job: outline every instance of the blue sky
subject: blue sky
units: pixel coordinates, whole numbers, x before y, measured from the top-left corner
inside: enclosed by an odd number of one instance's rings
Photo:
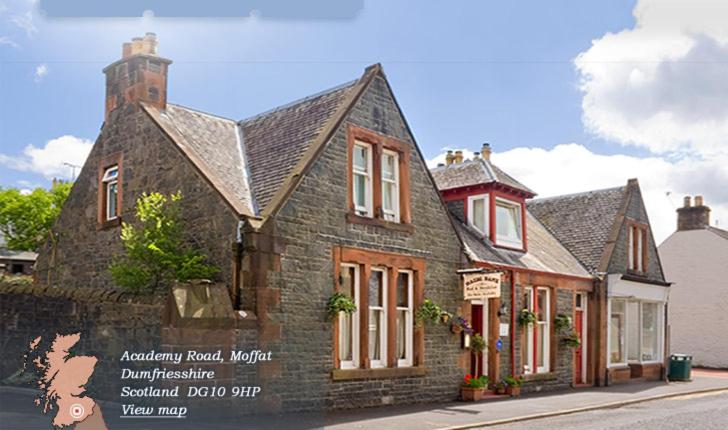
[[[169,101],[232,118],[243,118],[358,77],[367,64],[381,62],[426,158],[435,158],[445,147],[477,150],[483,142],[490,142],[497,154],[495,160],[517,172],[526,183],[544,195],[617,185],[636,175],[661,175],[693,169],[712,156],[713,135],[692,143],[690,136],[675,141],[672,146],[660,146],[663,139],[641,132],[649,127],[631,123],[633,118],[655,119],[653,105],[626,118],[615,117],[630,99],[619,93],[608,93],[622,82],[604,80],[621,74],[597,68],[602,64],[623,63],[637,40],[650,41],[664,37],[653,33],[639,39],[637,19],[649,24],[676,18],[681,13],[642,15],[635,1],[605,1],[497,2],[493,1],[431,2],[366,1],[351,19],[270,19],[263,13],[250,18],[160,18],[149,13],[139,18],[81,17],[47,17],[36,3],[27,0],[0,0],[0,186],[46,186],[52,176],[70,176],[69,169],[56,167],[64,161],[79,163],[76,151],[96,138],[103,116],[104,81],[101,69],[120,57],[122,43],[149,30],[158,34],[160,55],[171,59]],[[722,171],[699,183],[673,183],[639,178],[651,194],[656,218],[665,218],[663,235],[669,233],[668,224],[674,224],[673,206],[683,193],[706,194],[706,201],[728,206],[728,195],[706,190],[706,183],[728,180],[728,173]],[[576,175],[598,175],[600,171],[587,168],[551,181],[554,166],[543,162],[551,157],[554,163],[581,162],[617,166],[624,160],[638,167],[615,175],[614,168],[596,178],[581,178]],[[709,28],[704,33],[717,42],[719,57],[726,42],[723,32]],[[668,54],[654,59],[646,46],[644,58],[627,58],[637,64],[662,61]],[[696,31],[687,22],[678,36]],[[633,82],[636,72],[631,69],[624,79]],[[676,55],[689,55],[695,43]],[[706,77],[706,94],[715,92]],[[647,70],[647,82],[659,75]],[[641,170],[642,165],[654,164],[654,170]],[[643,97],[656,97],[657,89]],[[666,197],[668,191],[679,196]]]

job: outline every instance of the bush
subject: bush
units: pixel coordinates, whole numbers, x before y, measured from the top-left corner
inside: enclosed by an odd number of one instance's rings
[[[144,193],[136,202],[136,217],[141,226],[137,227],[128,223],[123,223],[121,236],[125,253],[114,260],[109,269],[115,283],[127,290],[136,293],[152,293],[161,288],[169,286],[173,281],[185,282],[194,279],[208,279],[219,270],[205,263],[206,257],[197,251],[189,249],[184,242],[184,229],[178,220],[181,195],[179,192],[168,197],[158,193]]]

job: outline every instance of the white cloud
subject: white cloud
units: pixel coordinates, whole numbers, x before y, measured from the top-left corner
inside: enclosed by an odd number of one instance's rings
[[[49,140],[42,149],[32,145],[27,145],[22,154],[16,156],[4,154],[0,154],[0,163],[12,169],[37,173],[48,179],[55,178],[71,179],[73,169],[65,163],[79,166],[83,165],[93,145],[92,141],[68,135]],[[75,173],[79,174],[79,169],[75,168]]]
[[[13,16],[10,21],[16,26],[21,29],[25,31],[28,38],[32,38],[38,30],[34,23],[33,13],[30,11],[25,12],[25,13]]]
[[[14,40],[7,36],[0,36],[0,45],[6,45],[18,49],[20,48],[20,45],[15,42]]]
[[[676,210],[681,204],[683,195],[704,195],[706,204],[711,207],[711,220],[719,219],[723,228],[728,226],[728,172],[724,167],[728,164],[728,156],[704,161],[686,160],[670,161],[660,157],[637,157],[625,155],[599,155],[578,144],[562,144],[550,149],[521,147],[492,155],[492,162],[543,197],[607,188],[625,185],[629,178],[638,178],[657,243],[659,243],[676,229]],[[436,165],[439,160],[444,159],[444,153],[427,162],[431,166]]]
[[[34,78],[36,82],[41,82],[47,75],[49,71],[47,65],[45,64],[41,64],[36,67],[34,74]]]
[[[695,154],[706,157],[728,153],[728,78],[728,2],[709,0],[639,0],[633,12],[636,22],[634,28],[607,34],[592,42],[592,46],[575,59],[575,65],[581,77],[583,120],[587,129],[604,138],[622,143],[642,146],[655,153]]]

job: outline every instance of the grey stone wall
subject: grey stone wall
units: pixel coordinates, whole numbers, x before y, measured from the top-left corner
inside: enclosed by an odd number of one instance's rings
[[[36,279],[42,283],[47,283],[49,266],[54,258],[50,284],[66,287],[110,287],[111,283],[108,268],[113,256],[121,252],[120,226],[99,230],[97,218],[98,168],[102,158],[118,152],[123,153],[122,192],[122,221],[134,221],[136,199],[144,192],[160,192],[166,194],[182,191],[182,218],[189,243],[207,255],[210,263],[220,268],[217,278],[229,284],[232,276],[232,243],[236,238],[237,217],[192,165],[144,112],[135,109],[131,106],[116,110],[103,128],[52,230],[60,235],[54,250],[50,241],[41,249],[36,268]]]
[[[628,239],[628,226],[625,221],[621,227],[617,241],[610,261],[608,267],[607,273],[627,273],[628,269],[628,248],[629,244]],[[626,213],[626,219],[644,223],[649,225],[649,220],[647,214],[639,188],[634,187],[628,205]],[[664,276],[659,262],[656,243],[650,229],[648,237],[647,260],[648,264],[647,271],[647,278],[653,280],[664,281]]]
[[[281,357],[283,375],[274,390],[281,395],[283,410],[376,406],[385,403],[429,402],[456,399],[463,371],[457,367],[460,351],[459,338],[452,335],[446,327],[427,327],[425,337],[425,361],[427,375],[419,377],[333,382],[330,375],[332,368],[332,325],[325,315],[326,301],[333,291],[333,274],[332,247],[338,245],[412,255],[426,259],[425,295],[451,311],[460,304],[461,296],[456,270],[460,264],[461,252],[460,245],[425,165],[413,147],[410,160],[411,215],[414,232],[410,234],[379,227],[347,223],[347,124],[355,124],[415,145],[382,77],[376,77],[327,145],[319,158],[275,219],[277,234],[285,241],[285,249],[281,257],[281,272],[269,274],[270,288],[280,288],[280,305],[269,316],[282,324],[282,338],[279,349],[273,354]]]

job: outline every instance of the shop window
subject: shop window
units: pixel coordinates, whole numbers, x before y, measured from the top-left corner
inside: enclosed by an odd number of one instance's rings
[[[356,368],[359,364],[359,310],[360,271],[359,266],[350,264],[342,264],[340,271],[340,291],[350,297],[355,303],[357,310],[351,314],[346,314],[342,312],[339,317],[339,355],[341,362],[341,368]]]
[[[550,371],[550,361],[551,337],[550,333],[551,321],[551,299],[550,289],[545,287],[526,287],[525,292],[525,302],[528,309],[536,314],[537,318],[536,322],[529,325],[526,329],[526,346],[525,351],[526,357],[524,365],[524,373],[542,373]]]
[[[625,328],[625,301],[621,300],[610,300],[611,311],[610,309],[609,346],[609,356],[610,364],[619,364],[626,363]]]
[[[482,234],[486,236],[488,235],[489,225],[489,195],[487,194],[468,196],[468,221],[469,225]]]
[[[522,227],[522,208],[520,203],[500,198],[497,198],[495,203],[496,231],[496,244],[521,249],[523,248]]]
[[[624,365],[628,363],[634,363],[653,362],[661,360],[662,337],[663,336],[662,323],[661,303],[637,300],[611,299],[609,303],[610,308],[609,345],[609,365]]]

